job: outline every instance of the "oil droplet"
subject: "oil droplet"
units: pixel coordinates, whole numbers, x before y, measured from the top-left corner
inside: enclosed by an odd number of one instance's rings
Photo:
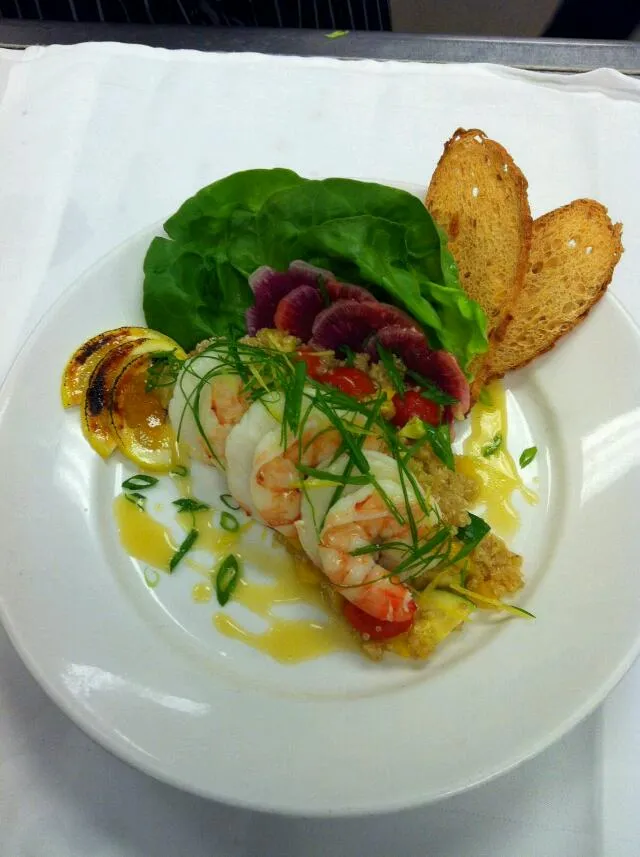
[[[194,585],[192,589],[192,598],[197,603],[207,603],[212,600],[213,590],[211,583],[201,582]]]
[[[152,589],[156,587],[160,581],[160,575],[158,571],[154,569],[150,568],[145,568],[143,575],[146,583],[148,587]]]
[[[155,520],[148,514],[126,499],[121,493],[114,501],[113,508],[121,543],[128,554],[155,568],[168,570],[170,561],[177,548],[173,540],[169,529]]]
[[[488,404],[477,402],[471,413],[471,434],[463,444],[463,456],[456,456],[456,470],[476,480],[480,487],[479,502],[487,505],[483,515],[492,528],[500,535],[507,538],[515,534],[520,524],[520,516],[513,503],[513,495],[517,490],[530,505],[538,503],[538,495],[524,484],[516,463],[507,448],[508,425],[505,393],[501,384],[495,381],[488,389]],[[485,457],[481,451],[495,440],[496,435],[502,435],[502,444],[496,453]]]
[[[198,548],[210,552],[215,555],[225,555],[232,552],[242,535],[250,528],[251,522],[244,524],[234,531],[227,531],[215,525],[211,509],[195,513],[195,527],[199,530]],[[179,515],[179,519],[187,520],[184,515]],[[189,516],[189,530],[191,525],[191,516]]]

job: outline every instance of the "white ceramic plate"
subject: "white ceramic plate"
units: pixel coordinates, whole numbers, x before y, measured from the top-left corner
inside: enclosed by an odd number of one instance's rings
[[[122,479],[122,463],[101,461],[83,440],[77,412],[63,412],[59,402],[59,375],[67,357],[86,337],[110,327],[141,322],[141,262],[152,232],[129,241],[88,272],[41,323],[11,371],[0,398],[0,507],[3,541],[0,605],[4,624],[28,668],[56,702],[90,735],[122,758],[164,780],[202,795],[266,810],[307,814],[344,814],[392,810],[442,798],[489,779],[542,750],[592,710],[629,668],[640,642],[640,534],[638,530],[640,435],[640,342],[637,332],[617,303],[608,296],[582,326],[548,356],[508,380],[510,447],[514,454],[535,442],[541,452],[527,477],[537,482],[541,503],[525,513],[516,546],[525,555],[527,586],[519,603],[536,613],[537,621],[475,622],[423,665],[392,660],[376,665],[345,652],[296,666],[284,666],[217,633],[202,608],[190,602],[191,579],[176,574],[152,593],[118,543],[110,502]]]

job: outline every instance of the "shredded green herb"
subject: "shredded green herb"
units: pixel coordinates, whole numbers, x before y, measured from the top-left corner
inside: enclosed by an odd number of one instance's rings
[[[212,508],[206,503],[193,498],[189,498],[185,497],[172,501],[173,505],[177,507],[178,511],[182,513],[193,513],[205,510]]]
[[[175,351],[167,351],[165,352],[156,352],[151,354],[145,385],[145,390],[148,392],[158,388],[173,386],[176,382],[182,366],[182,361],[175,356]]]
[[[376,342],[376,346],[381,362],[390,381],[397,394],[403,398],[405,394],[405,387],[402,374],[396,365],[393,355],[387,349],[382,346],[380,342]]]
[[[490,530],[489,524],[480,517],[473,514],[469,513],[470,522],[466,526],[458,528],[456,535],[458,539],[463,545],[459,552],[454,557],[453,562],[457,563],[469,555],[480,543]]]
[[[339,351],[342,356],[343,353],[346,365],[351,368],[355,366],[355,355],[353,351],[349,346],[344,345],[339,347]]]
[[[297,464],[297,470],[305,476],[325,482],[329,484],[343,485],[356,485],[360,486],[370,484],[372,484],[372,477],[368,474],[353,475],[337,474],[311,467],[301,464]]]
[[[199,537],[198,529],[192,528],[183,541],[176,552],[172,555],[169,565],[169,573],[172,573],[185,556],[191,549]]]
[[[469,512],[470,523],[457,529],[457,537],[461,542],[478,544],[482,539],[490,530],[490,526],[481,517]]]
[[[420,385],[422,395],[437,404],[444,405],[452,405],[458,402],[458,400],[438,387],[434,382],[420,374],[412,370],[408,369],[406,374]]]
[[[450,470],[455,471],[455,461],[452,447],[450,430],[447,424],[435,426],[417,417],[413,417],[400,431],[400,436],[416,442],[409,449],[408,455],[413,456],[428,442],[437,458]]]
[[[491,441],[483,446],[481,452],[483,457],[487,458],[492,456],[499,452],[502,446],[503,438],[501,433],[497,433]]]
[[[146,503],[146,496],[138,492],[125,492],[124,495],[126,500],[127,500],[139,508],[139,509],[144,510]]]

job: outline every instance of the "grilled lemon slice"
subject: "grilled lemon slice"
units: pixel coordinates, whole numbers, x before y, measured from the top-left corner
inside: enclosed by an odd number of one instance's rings
[[[62,404],[66,408],[81,404],[91,375],[96,367],[111,349],[127,341],[145,336],[149,332],[147,328],[139,327],[120,327],[99,334],[86,341],[73,354],[65,367],[62,378],[61,391]]]
[[[111,404],[111,421],[118,445],[124,454],[141,468],[156,471],[169,471],[177,461],[177,438],[168,418],[165,395],[162,387],[148,388],[149,370],[153,366],[154,352],[142,353],[127,363],[113,385]]]
[[[82,400],[82,411],[81,418],[83,433],[93,449],[105,459],[113,452],[118,444],[118,440],[112,424],[111,409],[114,384],[128,363],[143,354],[152,353],[173,354],[178,360],[183,360],[186,356],[182,349],[171,339],[154,331],[143,329],[146,335],[126,340],[115,346],[110,348],[94,368],[89,378]]]

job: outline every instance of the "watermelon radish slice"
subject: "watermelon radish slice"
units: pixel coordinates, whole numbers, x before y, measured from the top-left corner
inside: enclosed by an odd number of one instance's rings
[[[330,271],[310,264],[301,260],[295,260],[289,264],[289,272],[304,279],[305,284],[313,285],[317,285],[320,278],[325,283],[335,282],[337,277]]]
[[[416,328],[418,324],[409,315],[393,306],[379,302],[359,302],[351,300],[337,300],[329,307],[320,312],[314,322],[312,330],[313,335],[311,343],[315,348],[337,350],[344,345],[355,351],[362,351],[367,341],[377,330],[390,325],[399,327]]]
[[[274,316],[280,300],[299,285],[305,284],[303,275],[293,275],[289,272],[278,272],[267,266],[261,266],[249,277],[249,284],[254,294],[254,306],[248,309],[246,315],[247,330],[250,335],[254,335],[260,329],[274,327]]]
[[[314,320],[325,304],[321,292],[316,288],[309,285],[302,285],[295,288],[279,301],[274,318],[275,327],[279,330],[287,332],[306,342],[310,339]]]
[[[350,300],[360,302],[369,302],[378,303],[377,299],[366,289],[356,285],[332,281],[325,284],[326,290],[329,296],[332,301],[343,300]]]
[[[340,300],[349,300],[361,302],[377,302],[371,293],[362,287],[337,281],[334,275],[329,271],[298,260],[291,263],[287,272],[279,272],[268,266],[259,267],[249,278],[249,284],[254,294],[254,306],[247,310],[246,319],[248,333],[253,336],[260,328],[274,328],[276,311],[281,300],[294,290],[301,286],[307,286],[316,290],[322,299],[322,303],[316,312],[329,302]],[[290,319],[290,309],[285,309],[283,318]],[[305,298],[305,307],[311,308],[311,298]],[[313,322],[314,314],[308,321]]]
[[[400,358],[408,369],[412,370],[430,381],[444,392],[458,400],[456,404],[451,406],[451,413],[457,419],[462,419],[470,409],[471,401],[469,384],[453,355],[443,350],[432,350],[429,346],[426,337],[421,331],[393,324],[379,330],[373,340],[368,343],[367,351],[374,361],[378,361],[377,342]]]
[[[332,272],[297,259],[289,265],[289,270],[305,274],[311,278],[309,282],[316,285],[320,288],[320,279],[331,301],[344,299],[348,300],[377,302],[377,300],[366,288],[352,284],[339,282]]]

